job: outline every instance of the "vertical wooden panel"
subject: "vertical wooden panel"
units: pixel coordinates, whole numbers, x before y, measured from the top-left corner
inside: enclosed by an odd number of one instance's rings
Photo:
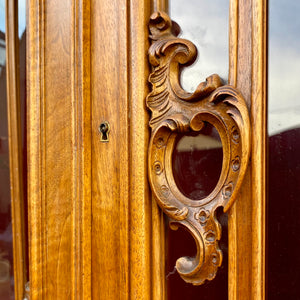
[[[162,242],[160,234],[163,229],[162,215],[152,201],[147,179],[148,115],[145,106],[145,97],[148,92],[147,80],[149,72],[147,56],[148,44],[148,22],[150,14],[150,1],[127,1],[123,0],[106,2],[78,0],[60,2],[31,0],[29,4],[28,77],[29,110],[28,115],[29,157],[30,269],[32,299],[119,299],[149,299],[163,295],[163,283],[152,289],[153,283],[163,279]],[[101,143],[98,127],[103,120],[109,121],[111,128],[108,143]],[[152,261],[159,263],[158,267],[152,269]],[[152,215],[155,226],[151,229]],[[151,256],[151,246],[155,254]]]
[[[42,198],[41,181],[41,174],[42,168],[41,163],[42,159],[41,118],[41,101],[42,93],[41,89],[42,85],[41,76],[43,73],[41,68],[42,64],[41,45],[42,47],[42,8],[38,0],[33,1],[28,1],[27,11],[28,11],[28,17],[27,61],[27,93],[28,97],[27,122],[28,126],[27,130],[28,140],[28,194],[29,224],[28,228],[29,234],[29,255],[30,299],[45,299],[44,295],[46,287],[43,284],[43,263],[44,257],[42,249],[43,242],[42,233],[42,215],[41,202]],[[29,4],[32,9],[28,9]]]
[[[152,278],[151,283],[151,288],[152,292],[151,299],[158,299],[162,300],[166,299],[167,295],[166,286],[166,273],[165,268],[166,256],[165,225],[164,215],[162,211],[158,206],[154,198],[152,197],[152,221],[151,225],[152,229],[152,237],[151,258]],[[151,13],[158,11],[164,11],[168,13],[169,7],[169,0],[152,0]],[[146,26],[148,27],[148,22],[146,19]]]
[[[93,148],[92,160],[93,172],[92,195],[92,213],[93,217],[92,228],[92,281],[94,298],[120,299],[163,299],[164,289],[164,257],[162,233],[164,229],[162,216],[156,205],[152,203],[147,177],[147,150],[149,141],[148,114],[145,108],[145,100],[148,90],[147,80],[149,72],[147,53],[148,49],[148,22],[150,15],[151,1],[134,1],[118,0],[107,2],[92,1],[92,98],[93,114],[92,118]],[[101,143],[98,127],[102,121],[109,121],[111,129],[108,143]]]
[[[130,261],[130,285],[131,295],[130,299],[151,299],[152,295],[151,282],[151,254],[149,250],[151,247],[151,211],[152,207],[147,174],[148,169],[147,164],[147,151],[149,142],[148,113],[145,108],[145,98],[148,92],[147,80],[149,72],[148,57],[148,23],[150,16],[150,1],[130,1],[130,25],[129,30],[130,50],[130,92],[129,96],[130,112],[130,160],[130,237],[131,244]]]
[[[266,157],[265,153],[266,143],[266,28],[266,18],[267,12],[266,1],[252,0],[253,1],[232,0],[230,16],[230,83],[236,86],[243,94],[250,108],[252,132],[252,154],[248,172],[240,196],[229,213],[229,299],[265,299],[265,173]]]
[[[70,299],[72,292],[72,251],[72,230],[73,214],[72,210],[73,172],[73,162],[72,115],[72,77],[71,73],[72,45],[72,31],[71,22],[72,4],[71,0],[63,1],[45,1],[44,40],[44,80],[42,104],[43,117],[42,124],[43,144],[42,161],[42,216],[44,241],[43,245],[45,269],[45,278],[47,286],[46,299]]]
[[[253,127],[252,160],[252,191],[253,199],[252,222],[254,230],[252,232],[252,279],[251,284],[252,288],[251,299],[265,299],[266,295],[266,287],[265,270],[266,258],[265,260],[266,248],[266,170],[267,158],[266,153],[267,137],[267,37],[267,0],[253,0],[253,7],[252,11],[253,21],[252,32],[253,40],[252,87],[251,115]]]
[[[128,107],[127,22],[128,13],[126,1],[91,1],[92,22],[91,30],[92,104],[92,225],[92,294],[94,299],[124,299],[128,298],[129,245],[128,220],[129,198],[129,157],[128,140],[129,132]],[[102,121],[108,121],[110,125],[109,143],[100,142],[100,134],[97,129]]]
[[[250,297],[251,293],[251,285],[247,283],[251,282],[252,254],[252,245],[251,230],[253,229],[251,223],[252,200],[251,181],[251,170],[249,169],[245,176],[240,195],[229,212],[228,224],[229,228],[229,283],[228,295],[230,300],[242,299]],[[230,83],[236,86],[242,93],[247,103],[249,109],[251,104],[252,70],[252,35],[251,31],[252,21],[252,5],[251,1],[231,1],[230,26]]]
[[[10,1],[6,0],[6,44],[7,88],[8,114],[9,151],[10,173],[11,197],[12,224],[13,234],[13,259],[14,271],[15,293],[15,300],[23,299],[26,280],[27,282],[27,272],[25,248],[27,247],[26,240],[24,214],[24,202],[23,169],[23,156],[21,131],[22,133],[21,122],[20,85],[19,82],[19,57],[18,18],[18,8],[17,1]]]
[[[89,273],[90,263],[90,137],[89,72],[89,40],[83,48],[83,41],[89,38],[89,22],[83,20],[83,16],[89,15],[89,1],[60,1],[29,1],[29,21],[28,58],[28,105],[29,167],[30,267],[31,299],[89,299],[90,295]]]
[[[91,128],[90,69],[91,44],[90,37],[90,0],[73,0],[73,13],[72,27],[73,33],[72,70],[73,82],[72,86],[73,92],[73,111],[72,115],[73,129],[73,155],[74,159],[73,166],[74,170],[73,177],[74,184],[73,191],[73,251],[74,255],[73,288],[72,299],[91,299]]]

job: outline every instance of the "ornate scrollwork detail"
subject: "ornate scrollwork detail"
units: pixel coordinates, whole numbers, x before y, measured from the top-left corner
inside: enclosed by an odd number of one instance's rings
[[[146,99],[146,103],[151,112],[150,124],[152,131],[149,148],[149,179],[153,193],[158,204],[169,218],[172,229],[183,226],[193,235],[197,246],[197,253],[195,257],[182,257],[177,260],[176,267],[181,277],[187,282],[197,285],[214,278],[222,260],[222,253],[218,246],[218,241],[221,235],[221,227],[216,218],[216,209],[221,206],[227,211],[236,198],[248,164],[250,149],[250,123],[247,106],[240,92],[234,87],[227,85],[223,85],[219,76],[215,74],[208,77],[205,82],[199,84],[194,93],[189,93],[182,89],[180,82],[180,68],[185,65],[189,65],[195,60],[197,52],[195,46],[188,40],[177,38],[171,21],[167,14],[160,12],[156,12],[151,17],[149,25],[151,44],[149,51],[149,60],[154,70],[149,77],[152,88]],[[205,124],[209,123],[215,127],[220,135],[223,148],[223,163],[220,178],[215,188],[206,198],[199,200],[193,200],[188,198],[180,192],[173,177],[172,164],[172,155],[178,133],[199,132]]]

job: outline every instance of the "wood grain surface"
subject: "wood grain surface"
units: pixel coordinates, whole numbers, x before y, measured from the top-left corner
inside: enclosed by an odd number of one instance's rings
[[[164,293],[164,278],[163,221],[161,213],[152,201],[147,179],[147,148],[149,140],[148,117],[144,102],[148,89],[147,79],[149,72],[147,58],[148,36],[147,23],[153,3],[149,1],[112,1],[108,2],[90,1],[45,1],[30,0],[28,8],[28,53],[27,60],[28,80],[29,192],[30,262],[30,288],[31,299],[130,299],[160,299]],[[101,143],[98,128],[99,124],[105,120],[109,122],[111,129],[108,143]]]
[[[149,119],[144,100],[149,90],[147,81],[150,71],[147,55],[149,45],[147,24],[152,10],[157,9],[167,10],[166,1],[115,0],[111,1],[82,0],[52,1],[28,0],[28,34],[27,57],[28,101],[28,155],[30,262],[30,299],[165,299],[164,242],[164,223],[162,215],[151,195],[147,178],[147,151],[150,134],[148,127]],[[265,118],[265,34],[266,6],[265,1],[231,0],[230,83],[241,90],[249,108],[254,132],[252,140],[253,157],[239,197],[229,213],[229,299],[264,299],[264,210],[265,146],[264,142]],[[111,129],[108,143],[101,143],[98,127],[102,121],[108,121]]]
[[[28,1],[28,46],[27,67],[28,89],[28,172],[29,191],[30,279],[30,299],[89,299],[91,290],[90,278],[91,204],[91,168],[90,159],[91,151],[89,79],[90,36],[89,31],[89,1]]]
[[[25,231],[25,213],[24,208],[25,202],[25,190],[23,174],[24,162],[22,143],[21,110],[20,96],[19,51],[18,22],[18,2],[6,0],[6,59],[7,81],[8,123],[9,145],[10,182],[12,223],[13,239],[13,261],[15,289],[15,299],[19,300],[23,299],[25,289],[25,285],[27,281],[27,262],[26,258],[27,242]]]
[[[151,233],[152,203],[147,180],[147,148],[149,136],[147,125],[148,116],[143,103],[148,90],[147,79],[149,71],[147,60],[148,35],[147,30],[147,19],[150,15],[150,1],[114,1],[106,2],[99,6],[99,1],[92,1],[92,32],[91,36],[92,46],[92,120],[93,144],[92,148],[92,180],[92,272],[93,298],[102,297],[106,299],[152,299],[151,278]],[[110,125],[109,143],[101,143],[98,131],[98,127],[102,121],[108,121]],[[156,207],[154,207],[155,219],[157,230],[161,230],[159,225],[160,219]],[[159,283],[152,293],[156,293],[161,284]],[[160,244],[155,244],[155,248],[160,249]]]
[[[267,52],[266,48],[267,34],[267,2],[258,0],[247,1],[243,0],[235,0],[230,2],[230,68],[229,83],[235,86],[242,92],[250,111],[252,130],[252,147],[249,171],[246,176],[239,198],[229,212],[229,300],[242,299],[265,299],[265,236],[266,174],[266,95],[267,91],[266,84]]]
[[[150,184],[156,201],[168,217],[171,228],[178,229],[179,225],[183,226],[193,237],[197,246],[197,252],[195,257],[180,257],[176,262],[176,270],[185,281],[194,285],[201,285],[207,280],[213,280],[222,261],[222,253],[218,245],[221,234],[221,227],[216,218],[216,209],[222,205],[227,212],[235,200],[247,169],[250,151],[250,139],[251,133],[249,115],[245,101],[239,91],[230,85],[223,85],[219,76],[215,74],[208,76],[205,82],[200,83],[193,94],[186,92],[180,85],[180,77],[179,64],[183,66],[188,65],[196,59],[196,48],[191,41],[179,38],[173,34],[172,21],[166,13],[158,11],[152,14],[149,22],[151,45],[149,49],[149,60],[154,70],[149,77],[152,88],[146,99],[147,106],[151,112],[150,125],[152,132],[149,148],[148,173]],[[179,190],[173,175],[172,159],[177,135],[187,135],[191,132],[200,132],[208,124],[214,126],[221,138],[224,153],[222,169],[219,180],[212,192],[201,200],[190,199]]]

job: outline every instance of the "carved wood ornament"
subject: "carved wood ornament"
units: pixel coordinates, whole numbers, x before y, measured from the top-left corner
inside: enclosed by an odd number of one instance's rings
[[[215,74],[208,77],[205,82],[200,84],[194,93],[189,93],[182,89],[179,78],[181,66],[192,64],[196,57],[197,51],[195,47],[190,41],[176,37],[173,33],[172,21],[165,12],[156,12],[151,16],[149,25],[151,44],[149,51],[149,60],[154,69],[149,78],[152,88],[146,99],[147,106],[152,112],[150,123],[152,131],[149,148],[149,181],[156,200],[158,204],[169,218],[171,228],[176,230],[180,226],[184,226],[194,237],[197,247],[197,253],[195,257],[180,257],[176,263],[176,270],[185,281],[199,286],[206,280],[212,280],[222,262],[222,253],[218,246],[221,235],[221,227],[215,216],[216,209],[221,206],[227,211],[236,199],[248,165],[250,146],[250,123],[247,106],[240,92],[232,86],[222,84],[220,77]],[[206,198],[199,200],[193,200],[188,198],[181,193],[174,180],[172,168],[172,154],[175,146],[176,136],[180,133],[199,132],[207,122],[217,129],[221,139],[223,150],[223,159],[221,175],[215,188]]]

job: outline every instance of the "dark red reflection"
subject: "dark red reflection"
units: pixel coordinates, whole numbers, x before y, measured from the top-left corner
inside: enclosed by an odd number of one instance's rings
[[[217,299],[224,300],[228,299],[228,228],[227,214],[223,213],[223,209],[219,208],[217,211],[217,218],[222,226],[222,236],[219,242],[219,246],[223,254],[223,261],[221,266],[218,270],[216,277],[211,281],[207,281],[202,285],[198,286],[194,286],[183,281],[177,272],[174,267],[178,258],[184,256],[195,256],[196,250],[196,245],[192,236],[185,229],[179,228],[176,232],[168,228],[167,233],[167,249],[166,272],[167,291],[168,295],[167,299],[172,300],[180,300],[184,299],[193,300],[208,300]]]
[[[223,157],[222,146],[219,134],[215,128],[207,123],[199,134],[192,134],[187,137],[179,136],[176,142],[175,149],[173,155],[173,175],[176,183],[181,192],[191,199],[196,200],[202,199],[210,194],[215,187],[219,179],[222,167]],[[167,248],[166,277],[168,297],[169,300],[196,299],[206,300],[217,299],[225,300],[228,296],[228,250],[227,215],[223,213],[223,208],[217,209],[217,217],[222,226],[222,237],[219,245],[223,253],[223,261],[222,265],[219,269],[216,277],[212,281],[208,281],[200,286],[195,286],[184,282],[174,268],[178,258],[184,256],[195,256],[196,252],[196,247],[194,239],[185,229],[180,228],[176,231],[167,228]]]
[[[7,100],[6,79],[6,74],[5,47],[6,49],[5,40],[5,34],[0,31],[0,107],[0,299],[6,299],[4,300],[14,299],[14,290],[13,267],[13,254],[11,212],[10,183],[8,136]]]
[[[203,199],[211,193],[217,184],[221,173],[223,157],[222,146],[219,134],[213,126],[207,123],[200,132],[187,135],[179,135],[175,147],[173,154],[173,173],[174,179],[180,191],[189,198],[195,200]]]
[[[268,277],[267,284],[268,299],[272,300],[287,299],[299,299],[300,295],[300,287],[299,283],[300,273],[300,258],[299,254],[300,244],[300,128],[296,128],[279,133],[269,138],[269,173],[268,196],[268,245],[267,256],[268,264],[267,273]]]

